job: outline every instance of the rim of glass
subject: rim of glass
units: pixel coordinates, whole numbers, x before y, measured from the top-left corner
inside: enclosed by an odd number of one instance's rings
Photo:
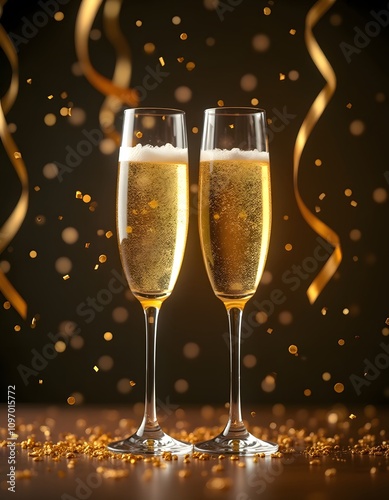
[[[152,115],[156,116],[173,115],[184,115],[185,111],[178,109],[173,108],[153,107],[142,107],[138,108],[129,108],[124,110],[124,113],[132,113],[140,115]]]
[[[205,109],[205,114],[221,114],[227,116],[252,115],[250,114],[261,114],[266,112],[263,108],[243,107],[218,107],[216,108],[211,108]]]

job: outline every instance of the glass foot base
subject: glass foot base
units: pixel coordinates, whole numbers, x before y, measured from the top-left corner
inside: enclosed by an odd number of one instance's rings
[[[190,453],[193,451],[193,446],[194,445],[177,440],[162,432],[158,432],[158,436],[148,436],[146,432],[141,436],[135,433],[128,438],[108,444],[108,450],[120,453],[130,453],[142,455],[160,455],[166,452],[170,452],[173,454],[180,455]]]
[[[198,443],[194,446],[194,450],[205,453],[216,454],[235,454],[245,456],[252,456],[259,453],[263,453],[267,455],[274,453],[278,451],[278,444],[264,441],[257,438],[248,432],[247,432],[241,437],[220,434],[211,440],[205,441]]]

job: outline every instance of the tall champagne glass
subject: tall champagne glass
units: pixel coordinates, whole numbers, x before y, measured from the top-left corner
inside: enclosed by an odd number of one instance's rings
[[[257,453],[273,453],[278,449],[277,445],[260,440],[248,432],[242,420],[240,390],[240,350],[242,314],[246,303],[255,293],[262,275],[268,251],[271,225],[271,194],[269,156],[267,147],[264,111],[252,108],[218,108],[205,110],[200,160],[199,187],[199,229],[202,252],[209,280],[215,294],[225,305],[228,317],[230,342],[230,393],[229,420],[222,433],[213,439],[195,445],[196,450],[211,453],[227,453],[243,455],[253,455]]]
[[[125,110],[121,146],[119,156],[119,170],[117,188],[117,228],[119,249],[122,265],[131,291],[139,301],[144,311],[146,332],[146,364],[144,417],[137,431],[126,439],[108,444],[110,451],[155,455],[168,451],[176,454],[189,453],[192,449],[192,445],[173,439],[162,430],[157,418],[155,381],[157,324],[160,307],[173,291],[182,264],[188,229],[188,161],[185,113],[179,110],[159,108],[137,108]]]

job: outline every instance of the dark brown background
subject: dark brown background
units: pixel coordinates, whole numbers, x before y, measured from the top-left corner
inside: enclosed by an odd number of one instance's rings
[[[270,16],[262,14],[266,1],[243,0],[221,19],[214,10],[205,9],[202,0],[190,1],[125,1],[120,14],[121,27],[133,54],[132,86],[141,86],[148,67],[155,68],[163,55],[169,75],[141,101],[144,106],[180,107],[187,112],[191,184],[196,184],[203,108],[215,107],[220,98],[227,105],[247,106],[255,96],[270,118],[285,109],[295,117],[270,140],[274,217],[270,251],[266,269],[272,274],[272,282],[260,286],[254,300],[247,305],[246,317],[277,288],[282,290],[287,300],[276,307],[265,325],[245,328],[241,355],[254,354],[258,363],[252,368],[242,367],[242,395],[245,403],[387,403],[389,396],[389,369],[380,369],[358,396],[349,378],[354,374],[363,377],[366,358],[373,363],[389,340],[382,332],[388,313],[388,202],[378,203],[372,197],[377,188],[389,189],[384,175],[388,169],[388,28],[383,28],[348,64],[339,44],[354,44],[355,26],[364,30],[373,10],[389,10],[386,2],[339,1],[324,15],[313,32],[337,75],[337,90],[309,139],[302,158],[299,182],[301,194],[310,209],[321,206],[320,218],[339,234],[344,256],[336,277],[330,281],[314,305],[310,306],[305,293],[314,272],[293,291],[282,275],[314,254],[317,235],[307,226],[297,207],[292,184],[292,154],[297,132],[310,106],[325,83],[310,57],[304,41],[304,19],[314,1],[275,1]],[[104,98],[84,77],[74,75],[71,68],[75,62],[74,27],[80,1],[72,0],[59,8],[66,15],[61,23],[51,19],[19,47],[20,91],[6,122],[17,124],[14,137],[27,166],[30,185],[29,210],[20,231],[0,257],[10,268],[7,276],[28,303],[29,319],[25,323],[13,309],[1,309],[1,397],[4,401],[6,385],[16,385],[18,402],[63,402],[75,392],[77,403],[132,403],[143,400],[144,330],[141,306],[122,290],[89,322],[76,311],[88,297],[97,297],[121,268],[115,239],[96,235],[99,229],[115,231],[115,191],[117,152],[103,154],[97,146],[72,172],[63,175],[63,180],[45,178],[41,170],[49,162],[65,163],[67,145],[74,149],[84,137],[81,130],[99,129],[98,113]],[[158,397],[163,404],[200,403],[224,403],[228,398],[228,350],[224,338],[228,326],[222,304],[213,295],[203,267],[197,232],[196,194],[192,193],[189,237],[182,270],[172,297],[163,305],[158,342]],[[49,341],[48,333],[57,334],[63,321],[74,321],[85,344],[78,350],[69,345],[25,384],[18,370],[21,364],[30,368],[34,349],[41,353]],[[4,222],[16,204],[21,186],[4,151],[0,146],[0,223]],[[18,37],[42,7],[35,2],[7,1],[1,21],[8,32]],[[115,64],[115,52],[103,34],[101,11],[93,27],[102,31],[101,39],[90,42],[91,61],[100,72],[110,78]],[[76,127],[58,113],[61,107],[69,104],[86,111],[85,123]],[[64,255],[72,261],[71,278],[65,282],[55,268],[55,260]],[[0,88],[2,96],[10,84],[10,67],[0,51]],[[254,51],[251,38],[260,32],[270,38],[270,48],[264,52]],[[252,92],[243,91],[239,82],[244,74],[255,74],[259,83]],[[60,235],[65,227],[76,227],[80,237],[74,245],[66,244]],[[174,90],[184,84],[194,92],[189,103],[177,102]],[[97,206],[93,213],[75,195],[76,189],[91,195]],[[188,342],[196,343],[201,351],[195,359],[186,359],[182,350]],[[116,382],[124,378],[137,382],[129,394],[119,393]],[[125,307],[130,315],[124,323],[115,322],[111,315],[116,307]],[[107,371],[93,369],[101,356],[110,356],[115,364]],[[271,373],[276,379],[275,390],[266,393],[260,383]],[[361,120],[366,128],[358,137],[349,132],[352,121]],[[49,128],[43,121],[47,112],[57,115],[57,123]],[[174,383],[183,378],[189,386],[185,393],[177,393]],[[280,324],[280,313],[287,311],[293,316],[289,325]],[[142,48],[147,41],[155,44],[156,51],[148,56]],[[109,258],[96,272],[93,268],[102,253]],[[360,241],[351,241],[350,230],[361,230]],[[298,345],[298,357],[287,352],[290,344]],[[40,314],[36,329],[30,329],[31,317]],[[299,71],[298,81],[287,78],[290,70]],[[346,386],[340,395],[334,391],[335,382]],[[171,20],[174,15],[181,16],[182,23],[176,27]],[[102,336],[107,330],[115,335],[109,343]],[[190,73],[184,66],[190,60],[197,65]],[[208,36],[216,39],[213,48],[206,45]],[[39,252],[36,260],[28,257],[31,250]],[[321,379],[324,372],[331,373],[331,381]],[[352,198],[345,197],[344,189],[352,189]],[[189,34],[186,42],[179,39],[182,32]],[[322,160],[322,167],[313,165],[317,157]],[[287,243],[294,245],[291,252],[284,251]],[[304,396],[304,389],[311,389],[311,397]],[[59,95],[65,90],[69,97],[64,100]],[[134,25],[139,18],[144,24],[139,28]],[[279,80],[279,72],[286,74],[284,82]],[[291,28],[298,30],[294,36],[288,34]],[[44,225],[35,221],[44,215]],[[16,324],[21,326],[21,332],[13,331]],[[322,192],[327,196],[321,201],[317,198]],[[120,131],[121,112],[116,121]]]

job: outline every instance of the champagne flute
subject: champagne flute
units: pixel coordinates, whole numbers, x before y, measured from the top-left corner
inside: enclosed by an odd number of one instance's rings
[[[119,170],[117,188],[117,226],[119,250],[122,264],[131,291],[141,304],[144,312],[146,331],[146,360],[144,417],[137,431],[126,439],[108,444],[108,449],[114,452],[156,455],[166,452],[180,454],[192,452],[192,445],[172,438],[162,430],[157,417],[155,380],[157,323],[160,309],[163,303],[171,294],[177,279],[183,259],[188,229],[188,158],[185,113],[179,110],[160,108],[136,108],[125,110],[121,146],[119,156]]]
[[[213,439],[196,444],[195,450],[204,452],[249,455],[260,453],[270,454],[278,450],[277,444],[262,441],[249,433],[242,419],[240,391],[240,348],[242,315],[246,303],[255,293],[262,275],[268,251],[271,225],[271,192],[269,158],[267,148],[265,111],[253,108],[217,108],[205,110],[200,160],[199,185],[199,229],[202,252],[209,280],[215,294],[224,304],[227,311],[229,327],[230,371],[230,394],[229,419],[223,431]]]

